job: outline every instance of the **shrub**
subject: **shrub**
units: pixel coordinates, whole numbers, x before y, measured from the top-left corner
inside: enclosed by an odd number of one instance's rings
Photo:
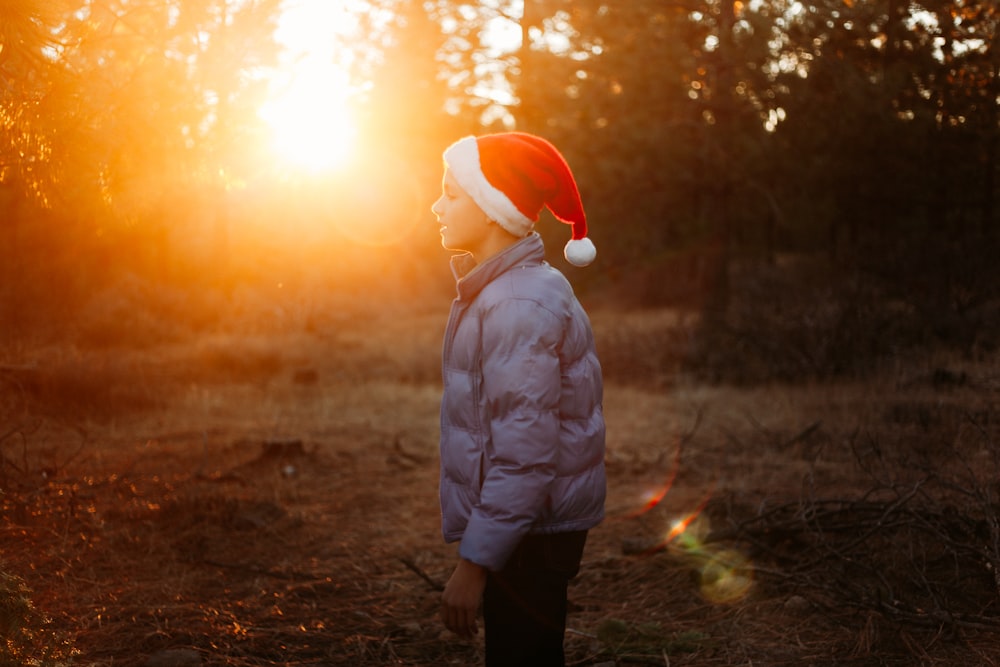
[[[35,608],[30,598],[30,591],[21,578],[0,570],[0,663],[0,667],[57,667],[70,664],[75,651],[65,641],[61,641],[49,628],[49,619]]]

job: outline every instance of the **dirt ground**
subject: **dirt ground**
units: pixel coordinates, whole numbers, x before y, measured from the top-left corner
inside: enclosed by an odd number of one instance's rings
[[[119,369],[81,352],[72,363],[104,373],[116,390],[95,386],[89,390],[127,408],[96,415],[83,399],[65,409],[42,406],[45,382],[8,381],[5,423],[0,424],[0,572],[21,579],[41,620],[13,651],[28,664],[47,647],[55,656],[50,664],[135,666],[380,665],[481,665],[482,640],[461,640],[444,630],[437,617],[439,590],[455,564],[456,548],[441,541],[437,503],[437,388],[435,358],[440,321],[410,321],[406,344],[380,356],[359,338],[221,339],[184,347],[135,350]],[[608,488],[607,520],[590,534],[581,573],[572,585],[566,660],[572,665],[1000,665],[997,504],[1000,371],[994,366],[926,358],[888,369],[876,381],[739,387],[695,383],[680,376],[651,384],[610,377],[606,390]]]

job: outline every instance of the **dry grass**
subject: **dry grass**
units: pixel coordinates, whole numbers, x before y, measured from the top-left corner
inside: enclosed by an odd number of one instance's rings
[[[224,334],[121,351],[102,347],[27,353],[10,361],[0,416],[0,570],[37,609],[33,633],[16,648],[24,661],[65,639],[78,654],[55,654],[48,664],[140,666],[167,649],[193,649],[204,665],[475,665],[481,660],[481,642],[455,639],[436,619],[439,585],[454,567],[455,549],[440,542],[436,498],[437,362],[444,311],[282,332]],[[991,577],[998,544],[989,542],[991,514],[997,510],[1000,366],[941,355],[889,365],[867,379],[746,385],[705,384],[684,373],[683,354],[698,323],[662,312],[593,314],[607,369],[609,518],[591,534],[581,574],[572,587],[567,651],[570,665],[987,665],[1000,663],[1000,616]],[[670,533],[683,518],[692,520],[683,533]]]

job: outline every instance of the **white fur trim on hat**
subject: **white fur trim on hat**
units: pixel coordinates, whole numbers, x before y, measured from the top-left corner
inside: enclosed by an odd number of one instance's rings
[[[596,247],[590,239],[586,237],[582,239],[570,240],[564,248],[564,256],[570,264],[580,267],[584,267],[592,263],[596,257]]]
[[[477,141],[474,136],[468,136],[456,142],[444,152],[444,159],[459,185],[471,197],[487,216],[516,237],[524,237],[534,228],[534,222],[520,211],[505,193],[495,187],[487,180],[482,171]]]

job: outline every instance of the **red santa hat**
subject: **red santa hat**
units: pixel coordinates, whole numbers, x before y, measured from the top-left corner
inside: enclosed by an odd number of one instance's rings
[[[575,179],[565,159],[551,143],[535,135],[517,132],[507,132],[460,139],[444,152],[445,163],[460,186],[490,218],[516,237],[523,237],[532,231],[543,207],[548,207],[556,219],[572,226],[571,240],[565,245],[564,256],[574,266],[586,266],[596,258],[596,248],[587,235],[586,218]]]

